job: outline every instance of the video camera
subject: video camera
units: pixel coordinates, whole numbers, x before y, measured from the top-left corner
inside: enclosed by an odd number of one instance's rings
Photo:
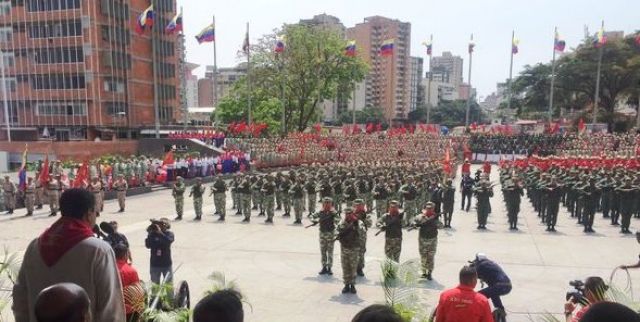
[[[586,300],[584,293],[585,291],[585,285],[583,281],[579,280],[573,280],[575,281],[571,281],[570,280],[569,285],[574,288],[570,290],[566,293],[566,301],[570,301],[576,304],[585,304]]]
[[[151,224],[146,229],[148,233],[156,232],[160,232],[156,229],[159,227],[160,231],[166,230],[170,228],[170,224],[167,221],[154,219],[150,219]]]

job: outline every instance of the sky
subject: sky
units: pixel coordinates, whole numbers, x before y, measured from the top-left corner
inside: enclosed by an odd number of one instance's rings
[[[350,27],[370,16],[379,15],[411,23],[411,55],[425,57],[426,53],[422,43],[433,33],[433,56],[439,55],[445,50],[464,58],[464,80],[467,81],[468,65],[467,47],[472,32],[476,43],[472,68],[472,84],[478,91],[480,98],[496,91],[496,83],[508,79],[512,30],[520,42],[518,54],[514,56],[514,77],[527,65],[550,61],[552,56],[554,27],[558,27],[561,37],[566,40],[568,52],[584,39],[585,25],[592,34],[600,28],[601,20],[605,21],[605,30],[622,30],[627,34],[640,30],[640,0],[611,0],[605,1],[583,0],[412,0],[245,0],[223,1],[199,0],[177,0],[178,6],[184,8],[184,30],[187,40],[187,61],[202,65],[213,65],[213,44],[198,44],[194,37],[200,30],[210,24],[214,15],[216,20],[217,62],[219,67],[232,67],[241,61],[237,54],[241,47],[246,29],[246,23],[250,23],[250,38],[253,43],[264,34],[271,33],[273,29],[324,13],[338,17],[346,27]],[[204,68],[200,67],[194,72],[201,77],[204,75]],[[428,71],[428,63],[425,58],[424,70]]]

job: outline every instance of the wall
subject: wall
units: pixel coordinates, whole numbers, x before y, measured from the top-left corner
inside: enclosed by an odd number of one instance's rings
[[[46,154],[47,152],[58,159],[65,160],[76,160],[80,161],[86,159],[96,158],[108,154],[115,154],[127,156],[138,153],[138,141],[132,140],[120,140],[118,141],[104,141],[98,142],[88,141],[66,142],[52,142],[46,141],[28,142],[28,149],[29,153]],[[0,142],[0,151],[11,153],[22,153],[25,148],[25,142],[6,142]]]

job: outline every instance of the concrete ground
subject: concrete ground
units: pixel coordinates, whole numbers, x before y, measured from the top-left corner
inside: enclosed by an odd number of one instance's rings
[[[274,225],[265,225],[263,217],[253,217],[251,224],[242,224],[231,210],[226,223],[217,223],[213,214],[213,201],[211,197],[205,201],[205,216],[203,222],[193,222],[193,208],[189,199],[185,207],[186,221],[171,223],[176,239],[173,248],[174,268],[181,266],[176,274],[176,280],[186,280],[190,283],[193,305],[210,285],[206,277],[214,271],[224,272],[228,279],[236,280],[251,307],[245,305],[246,321],[276,322],[287,321],[314,321],[318,322],[349,321],[354,314],[368,305],[385,301],[381,286],[380,260],[383,256],[384,236],[374,237],[375,229],[368,234],[366,278],[358,279],[358,295],[344,295],[340,293],[342,286],[339,247],[336,243],[334,277],[318,276],[320,261],[317,228],[306,229],[292,225],[292,219],[285,219],[277,212]],[[637,262],[639,248],[633,236],[623,236],[599,214],[594,227],[597,233],[587,235],[562,209],[556,233],[547,233],[528,201],[523,199],[519,232],[509,232],[505,209],[499,187],[496,187],[487,231],[477,231],[475,209],[468,213],[459,210],[460,194],[456,192],[456,208],[451,229],[440,231],[434,281],[421,281],[419,290],[423,305],[430,309],[434,307],[442,290],[456,286],[459,269],[478,252],[483,252],[501,264],[513,281],[514,289],[504,300],[511,321],[533,321],[546,312],[561,314],[568,281],[594,275],[603,276],[607,281],[615,266]],[[109,201],[100,220],[117,220],[132,245],[133,261],[142,279],[149,280],[149,254],[144,244],[149,218],[174,217],[174,204],[169,190],[128,198],[126,213],[117,214],[117,202]],[[24,209],[13,216],[0,215],[0,244],[12,251],[23,251],[27,244],[53,222],[44,209],[31,218],[20,217]],[[416,231],[404,233],[402,260],[419,258]],[[626,286],[627,276],[619,272],[614,281]],[[497,182],[497,169],[493,168],[492,181]],[[635,281],[640,275],[638,271],[630,274]],[[639,226],[640,222],[633,220],[632,229]]]

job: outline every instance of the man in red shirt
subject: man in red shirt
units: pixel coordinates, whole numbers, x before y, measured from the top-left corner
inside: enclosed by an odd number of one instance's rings
[[[128,248],[124,243],[119,243],[113,247],[116,258],[116,261],[122,284],[124,297],[125,310],[127,318],[127,321],[137,321],[137,317],[144,311],[144,289],[143,289],[137,272],[128,261],[130,257]]]
[[[474,291],[478,279],[476,270],[472,267],[464,265],[459,274],[460,285],[455,288],[444,291],[440,296],[439,302],[436,313],[436,322],[494,322],[493,318],[487,298],[481,294]]]

